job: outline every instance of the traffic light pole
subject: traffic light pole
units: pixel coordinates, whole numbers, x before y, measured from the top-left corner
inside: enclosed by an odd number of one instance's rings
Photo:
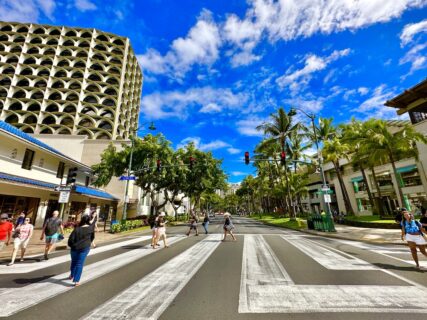
[[[134,138],[132,135],[131,142],[131,150],[129,164],[128,168],[127,177],[128,178],[126,181],[125,192],[124,203],[123,207],[122,220],[126,220],[127,210],[127,206],[129,199],[128,193],[129,187],[129,179],[131,172],[133,157],[134,142]]]

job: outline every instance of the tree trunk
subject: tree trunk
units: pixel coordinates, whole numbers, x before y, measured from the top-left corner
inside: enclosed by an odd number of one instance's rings
[[[364,170],[363,166],[360,166],[360,167],[364,181],[364,182],[366,186],[369,199],[370,205],[371,203],[371,208],[376,211],[377,210],[376,205],[373,199],[372,193],[371,193],[370,189],[366,175],[365,168]]]
[[[373,166],[369,169],[371,169],[375,186],[376,189],[378,194],[377,200],[377,204],[379,211],[380,218],[382,218],[384,215],[384,209],[382,201],[382,196],[380,187],[376,178],[376,175],[374,167]]]
[[[351,214],[354,215],[354,212],[351,205],[347,191],[346,187],[343,180],[339,166],[339,163],[337,163],[333,162],[337,175],[340,185],[343,196],[344,202],[346,208],[347,214]]]
[[[394,158],[392,154],[390,152],[389,156],[393,170],[397,184],[398,191],[399,197],[398,196],[399,204],[400,208],[405,208],[409,210],[409,208],[406,208],[406,204],[404,200],[404,197],[401,185],[400,184],[400,178],[396,168]]]

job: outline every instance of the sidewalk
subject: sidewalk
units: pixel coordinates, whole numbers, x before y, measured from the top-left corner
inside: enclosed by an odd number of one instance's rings
[[[41,233],[42,229],[35,229],[32,238],[31,238],[26,251],[25,256],[38,255],[38,254],[43,255],[45,246],[45,241],[40,240]],[[112,241],[118,239],[132,235],[132,231],[121,233],[113,234],[109,233],[109,227],[104,233],[103,228],[103,224],[98,224],[99,232],[95,232],[95,243],[98,245],[104,242]],[[9,246],[5,246],[3,250],[0,253],[0,260],[10,258],[13,250],[13,240],[12,238]],[[67,245],[68,239],[69,234],[65,234],[65,239],[57,243],[56,250],[51,253],[68,249]],[[149,229],[141,231],[140,230],[134,232],[147,232],[151,231]],[[20,255],[20,250],[18,253],[18,258]]]
[[[403,245],[407,243],[401,240],[401,229],[390,229],[368,228],[355,227],[344,225],[339,224],[335,224],[336,232],[322,232],[311,230],[305,229],[300,231],[305,233],[318,235],[327,237],[334,238],[367,242],[379,244],[398,244]]]

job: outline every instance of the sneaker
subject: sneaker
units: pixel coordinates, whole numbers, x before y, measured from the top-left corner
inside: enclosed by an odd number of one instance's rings
[[[13,263],[8,263],[7,266],[13,266],[15,264]]]
[[[49,260],[49,258],[47,254],[44,255],[44,260]]]

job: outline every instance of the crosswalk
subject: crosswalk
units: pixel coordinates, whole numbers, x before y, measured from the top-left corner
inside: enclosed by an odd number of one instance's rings
[[[236,243],[229,242],[222,247],[220,234],[212,234],[201,238],[177,253],[174,257],[163,263],[131,285],[88,311],[80,319],[158,319],[171,305],[195,276],[213,257],[216,252],[227,249],[233,251],[233,259],[241,260],[240,283],[236,308],[238,314],[313,313],[367,312],[388,313],[427,313],[427,288],[398,274],[385,270],[362,259],[307,236],[290,233],[273,235],[253,234],[240,235]],[[8,317],[70,291],[72,287],[67,272],[21,287],[0,288],[0,300],[2,304],[0,311],[0,317]],[[295,250],[305,258],[306,263],[313,265],[319,273],[336,272],[371,273],[389,279],[389,283],[369,285],[365,284],[314,284],[300,283],[295,276],[295,270],[288,270],[280,248]],[[94,280],[133,263],[140,263],[149,256],[159,252],[146,245],[89,264],[85,268],[81,282],[89,285]],[[49,260],[49,264],[22,265],[14,269],[0,267],[0,274],[23,274],[62,264],[69,261],[67,255]],[[402,250],[343,241],[339,241],[344,245],[389,256],[401,262],[414,264],[405,258],[394,257],[392,253],[408,253]],[[137,243],[150,239],[147,235],[91,250],[93,256]],[[178,235],[169,237],[169,243],[172,247],[189,241],[187,237]]]

